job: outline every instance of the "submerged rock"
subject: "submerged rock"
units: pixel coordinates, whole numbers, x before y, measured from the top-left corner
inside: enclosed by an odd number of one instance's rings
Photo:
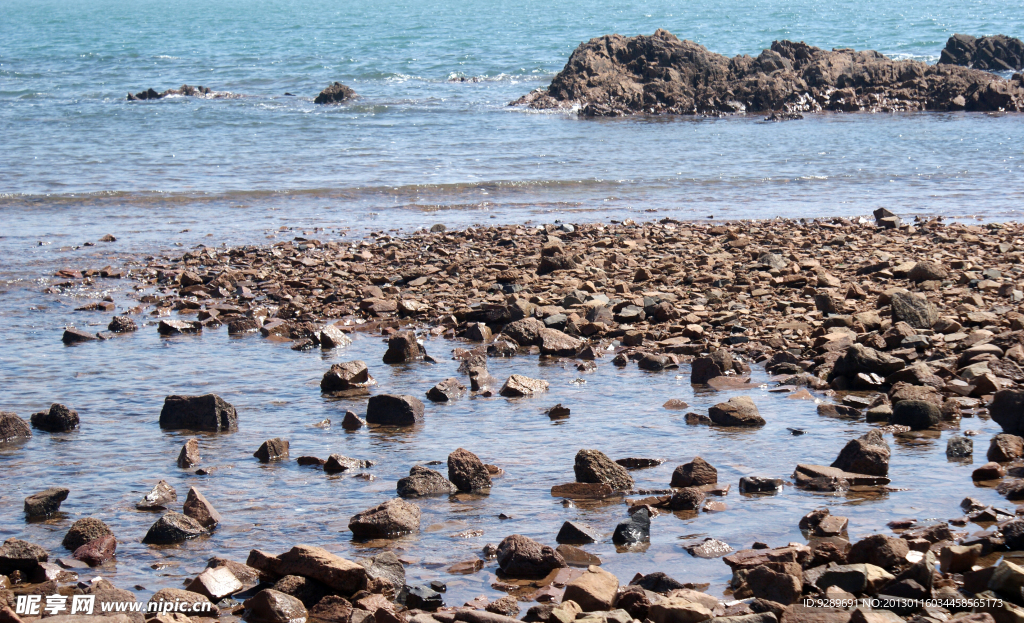
[[[746,396],[732,397],[726,402],[715,405],[709,409],[708,415],[712,422],[720,426],[739,427],[758,427],[763,426],[767,423],[759,414],[758,410],[752,399]]]
[[[61,544],[68,550],[73,552],[84,545],[104,536],[113,535],[109,527],[102,521],[96,518],[88,517],[76,521],[67,532]]]
[[[420,400],[410,395],[379,394],[370,398],[367,405],[366,421],[370,424],[392,426],[410,426],[423,420],[424,406]]]
[[[158,92],[152,88],[133,94],[129,93],[127,96],[127,101],[137,101],[156,100],[176,95],[180,96],[206,98],[231,96],[227,93],[219,93],[213,91],[207,87],[201,86],[191,86],[186,84],[177,89],[169,89],[162,92]]]
[[[846,49],[827,50],[792,41],[778,41],[755,57],[743,55],[731,59],[660,29],[650,36],[605,35],[580,44],[546,90],[532,93],[512,103],[544,109],[580,106],[580,114],[587,117],[644,114],[698,114],[837,111],[887,112],[929,110],[1024,111],[1024,84],[985,72],[946,64],[931,66],[919,61],[891,59],[877,52]]]
[[[28,496],[24,501],[24,511],[27,516],[32,517],[43,517],[56,513],[59,509],[61,504],[68,496],[70,492],[69,488],[59,487],[53,487],[39,493]]]
[[[34,428],[48,432],[69,432],[79,427],[80,420],[78,413],[61,404],[54,403],[50,407],[48,411],[36,413],[31,416],[31,423]]]
[[[649,511],[645,508],[640,508],[631,514],[629,519],[618,524],[614,531],[612,539],[614,544],[622,546],[631,546],[636,545],[650,541],[650,516]]]
[[[375,379],[369,374],[365,362],[359,360],[337,364],[333,364],[328,372],[324,374],[320,386],[323,393],[346,392],[350,395],[364,394],[368,393],[368,388],[376,383]]]
[[[848,442],[831,466],[847,472],[878,476],[887,476],[889,467],[890,450],[881,433],[877,430],[873,430],[863,436]]]

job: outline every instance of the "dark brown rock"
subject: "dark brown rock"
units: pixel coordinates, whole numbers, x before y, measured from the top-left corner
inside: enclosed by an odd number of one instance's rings
[[[28,496],[24,501],[24,511],[27,516],[32,517],[44,517],[56,513],[59,509],[62,502],[67,499],[70,492],[69,488],[59,487],[53,487],[44,491]]]
[[[720,426],[741,427],[758,427],[763,426],[767,423],[760,415],[754,402],[747,396],[732,397],[726,403],[720,403],[710,408],[708,414],[712,422]]]
[[[366,421],[370,424],[390,426],[410,426],[423,420],[424,406],[422,402],[413,396],[404,395],[381,394],[372,397],[368,400]]]
[[[525,536],[514,534],[504,538],[498,546],[497,555],[498,563],[502,572],[511,577],[524,578],[537,578],[544,577],[553,570],[567,566],[565,560],[552,548],[541,544]]]
[[[881,433],[875,429],[863,436],[847,443],[831,466],[847,472],[879,476],[887,476],[889,466],[890,450]]]
[[[117,542],[115,537],[111,534],[107,534],[82,545],[73,551],[73,557],[85,563],[91,567],[97,567],[112,559],[115,555]]]
[[[717,483],[718,481],[718,474],[716,469],[700,457],[695,457],[691,462],[681,465],[675,469],[672,475],[670,486],[674,488],[681,487],[691,487]]]
[[[0,412],[0,445],[30,438],[32,434],[29,424],[12,412]]]
[[[448,467],[448,479],[461,491],[474,491],[491,489],[492,483],[488,470],[476,455],[466,449],[460,448],[448,455],[447,463]]]
[[[69,432],[79,427],[80,420],[78,413],[61,404],[51,404],[49,411],[32,414],[31,419],[32,427],[41,430],[48,432]]]
[[[62,545],[67,549],[73,552],[82,546],[103,536],[114,535],[109,527],[102,521],[96,518],[88,517],[74,522],[62,541]]]
[[[353,394],[363,394],[368,393],[368,388],[377,382],[369,374],[366,364],[359,360],[337,364],[333,364],[330,369],[321,380],[321,391],[325,393],[346,392]]]
[[[349,87],[339,82],[334,82],[320,92],[314,100],[314,104],[338,104],[356,97],[356,93]]]
[[[150,527],[142,542],[148,544],[169,544],[180,543],[206,534],[207,530],[200,524],[190,517],[173,511],[169,511]]]
[[[187,469],[197,466],[201,459],[198,440],[194,438],[187,441],[183,446],[179,454],[177,461],[178,467]]]
[[[222,517],[200,491],[194,487],[190,488],[183,506],[183,511],[185,515],[193,519],[206,529],[211,530],[215,527],[222,521]]]
[[[263,442],[259,448],[254,452],[253,456],[263,463],[267,463],[271,461],[285,459],[289,457],[289,441],[278,438],[274,438]]]
[[[425,349],[417,340],[414,332],[410,331],[406,331],[397,333],[390,338],[388,344],[388,349],[383,358],[383,363],[404,363],[422,360],[427,354]]]
[[[228,432],[237,430],[237,414],[234,407],[213,393],[201,396],[167,396],[160,417],[160,428],[165,429],[181,429]]]
[[[577,482],[584,483],[602,483],[607,484],[615,490],[624,490],[633,489],[634,481],[625,468],[619,465],[597,450],[585,449],[579,451],[575,458],[574,470]]]
[[[428,399],[435,402],[446,402],[453,401],[465,395],[466,391],[466,387],[460,383],[457,378],[452,377],[440,382],[427,392]]]

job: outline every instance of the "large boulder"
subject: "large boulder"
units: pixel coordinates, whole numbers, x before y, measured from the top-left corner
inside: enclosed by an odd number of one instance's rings
[[[1012,389],[1004,389],[995,393],[989,407],[989,412],[993,420],[1002,427],[1004,432],[1024,437],[1024,390]]]
[[[78,413],[61,404],[54,403],[50,407],[48,411],[36,413],[31,416],[31,423],[34,428],[48,432],[69,432],[79,427],[80,419]]]
[[[634,481],[625,468],[610,459],[600,451],[592,449],[581,449],[575,457],[574,469],[576,481],[582,483],[601,483],[608,484],[614,490],[628,490],[633,488]]]
[[[12,412],[0,412],[0,445],[30,438],[32,435],[31,428],[27,422]]]
[[[1024,438],[1006,433],[1002,433],[994,436],[991,440],[989,449],[987,453],[987,460],[993,462],[1008,462],[1020,457],[1024,456]]]
[[[927,298],[920,294],[901,291],[892,293],[891,302],[891,307],[894,319],[905,322],[915,329],[930,329],[938,320],[938,311],[934,304],[930,303]]]
[[[420,527],[420,511],[419,507],[400,498],[395,498],[356,514],[350,519],[349,527],[355,537],[361,539],[390,538],[418,531]]]
[[[504,538],[499,544],[497,550],[497,561],[502,572],[509,576],[517,578],[537,578],[544,577],[554,569],[566,567],[567,563],[557,551],[549,546],[545,546],[525,536],[514,534]]]
[[[92,567],[100,566],[107,561],[113,558],[116,552],[117,541],[113,535],[105,535],[80,546],[73,551],[73,558],[83,562]]]
[[[1001,35],[995,35],[978,37],[962,34],[955,34],[947,40],[946,47],[942,50],[938,64],[949,64],[991,71],[1018,71],[1024,68],[1024,43],[1019,39]]]
[[[400,479],[397,484],[397,492],[400,497],[407,498],[414,498],[455,493],[459,488],[437,471],[418,465],[411,467],[409,476]]]
[[[146,544],[175,544],[207,534],[207,530],[199,523],[190,517],[173,511],[169,511],[150,527],[142,542]]]
[[[569,357],[574,357],[579,350],[583,347],[584,342],[565,333],[556,329],[546,327],[539,330],[539,346],[541,354],[552,356]]]
[[[159,424],[162,429],[180,430],[181,429],[226,432],[237,431],[237,414],[234,407],[215,394],[207,394],[200,396],[187,396],[173,395],[165,398],[165,402],[160,415]]]
[[[541,333],[546,327],[543,322],[533,317],[528,317],[506,324],[502,330],[502,334],[509,337],[521,346],[528,346],[537,344],[539,342]]]
[[[827,50],[788,40],[778,41],[755,57],[743,55],[731,59],[660,29],[653,34],[636,36],[606,35],[580,44],[546,90],[535,91],[512,103],[543,109],[570,109],[576,105],[580,115],[588,117],[663,114],[697,114],[839,111],[893,112],[927,110],[1024,110],[1024,86],[988,72],[949,65],[929,65],[921,61],[891,59],[877,52],[843,48]]]
[[[368,388],[376,383],[375,379],[369,374],[365,362],[357,360],[332,365],[329,371],[325,373],[320,383],[321,391],[327,393],[345,392],[351,395],[368,393]]]
[[[321,548],[307,545],[298,545],[277,557],[274,571],[279,575],[298,575],[312,579],[346,595],[354,593],[365,586],[367,575],[364,567]]]
[[[394,334],[389,340],[388,348],[383,358],[383,363],[403,363],[423,360],[427,355],[425,348],[419,343],[414,332],[410,331],[405,331]]]
[[[908,426],[913,430],[922,430],[930,428],[938,424],[941,420],[941,409],[932,402],[921,400],[903,400],[894,404],[892,413],[888,423]]]
[[[448,479],[461,491],[467,492],[490,489],[492,483],[488,469],[475,454],[463,448],[459,448],[448,456],[447,462],[448,466]]]
[[[434,402],[448,402],[453,401],[465,395],[467,389],[457,378],[451,377],[442,381],[437,384],[427,392],[427,398]]]
[[[873,429],[863,436],[848,442],[831,466],[850,473],[880,476],[886,476],[888,472],[890,456],[890,450],[881,433]]]
[[[739,427],[761,427],[767,423],[760,415],[757,408],[752,399],[746,396],[731,397],[727,402],[717,404],[709,408],[708,415],[712,422],[720,426]]]
[[[424,412],[424,405],[418,398],[408,395],[379,394],[370,398],[367,405],[366,421],[370,424],[390,426],[411,426],[423,420]]]
[[[693,360],[691,367],[691,384],[707,384],[710,379],[720,376],[723,376],[724,372],[712,357],[700,357]]]
[[[349,87],[339,82],[334,82],[320,92],[314,100],[314,104],[336,104],[341,103],[356,97],[356,93]]]
[[[906,558],[909,551],[909,545],[907,540],[880,534],[876,534],[867,537],[853,544],[847,555],[847,563],[852,564],[869,564],[886,569],[893,569],[901,566],[907,562]]]

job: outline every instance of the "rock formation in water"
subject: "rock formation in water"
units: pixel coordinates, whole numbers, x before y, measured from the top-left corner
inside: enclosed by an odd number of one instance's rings
[[[344,102],[357,96],[353,89],[339,82],[334,82],[326,88],[314,99],[314,103],[319,104],[335,104]]]
[[[1018,71],[1024,68],[1024,41],[1002,35],[977,37],[955,33],[947,42],[938,62],[941,65],[956,65],[991,71]]]
[[[215,92],[207,87],[201,86],[191,86],[186,84],[177,89],[169,89],[162,92],[158,92],[153,88],[134,94],[129,93],[127,97],[127,101],[140,101],[161,99],[170,96],[175,95],[191,97],[212,98],[226,96],[231,94]]]
[[[660,29],[651,36],[606,35],[579,45],[547,90],[537,90],[512,103],[539,109],[578,108],[581,115],[590,117],[647,114],[704,114],[781,112],[852,111],[886,112],[931,110],[1024,111],[1024,77],[1018,74],[1009,80],[981,70],[944,64],[932,66],[914,60],[893,60],[877,52],[847,49],[825,50],[797,42],[778,40],[756,57],[741,55],[731,59]]]

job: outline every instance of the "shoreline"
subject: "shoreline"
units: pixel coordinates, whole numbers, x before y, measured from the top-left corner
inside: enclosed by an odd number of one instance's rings
[[[681,374],[710,391],[756,391],[745,379],[753,366],[772,372],[770,387],[791,395],[814,390],[835,401],[818,405],[819,416],[866,417],[883,425],[843,447],[834,469],[813,465],[798,467],[791,478],[797,486],[813,491],[869,493],[887,487],[890,447],[884,437],[909,438],[957,425],[961,417],[988,415],[993,393],[1007,389],[1013,397],[1024,377],[1020,278],[1021,224],[945,225],[933,220],[908,224],[882,211],[877,222],[833,221],[677,222],[492,227],[390,236],[344,244],[301,239],[264,246],[188,251],[179,262],[153,262],[131,275],[146,287],[133,321],[142,330],[181,335],[228,325],[230,333],[258,332],[301,349],[345,348],[346,333],[361,331],[390,338],[385,363],[418,361],[430,356],[407,331],[411,326],[430,336],[467,342],[454,356],[463,362],[462,376],[437,384],[439,394],[515,396],[531,391],[531,377],[513,382],[489,375],[487,363],[526,352],[586,369],[592,366],[638,367],[653,374]],[[851,564],[875,564],[862,591],[828,592],[810,572],[829,562],[851,562],[847,554],[871,547],[842,540],[845,522],[811,513],[807,531],[824,535],[813,546],[733,551],[734,595],[795,602],[806,596],[835,599],[899,589],[905,599],[946,598],[986,569],[948,571],[932,586],[928,549],[938,557],[989,555],[1013,540],[998,533],[956,537],[967,549],[944,552],[964,523],[904,525],[875,545],[902,555]],[[668,511],[713,512],[723,489],[696,460],[684,465],[679,487],[635,491],[620,480],[626,470],[594,457],[594,470],[580,472],[577,456],[576,486],[565,490],[566,499],[630,491],[630,521]],[[650,609],[665,601],[655,621],[676,621],[712,597],[675,585],[662,596],[613,589],[609,608],[626,596]],[[758,407],[734,399],[685,417],[693,425],[760,428]],[[1007,436],[994,443],[1003,465],[981,466],[992,474],[1014,473],[1024,446]],[[329,391],[361,396],[372,393],[360,370],[338,370]],[[763,477],[724,484],[740,493],[770,493],[782,484]],[[389,595],[386,584],[361,598],[389,623],[404,616],[372,595]],[[706,616],[752,614],[754,602],[727,607],[706,603]],[[612,579],[588,570],[585,592],[606,595]],[[1016,521],[989,508],[968,507],[964,513],[989,513],[998,528]],[[1016,437],[1018,422],[997,407],[990,415]],[[274,556],[251,558],[248,566],[275,575]],[[799,611],[756,602],[784,620],[799,620]],[[490,619],[472,613],[430,615],[436,621]],[[292,576],[323,583],[322,571],[315,564]],[[1015,500],[1017,481],[1006,479],[1006,496]],[[157,327],[142,321],[149,308]],[[323,612],[322,620],[337,623],[345,623]],[[975,485],[963,482],[966,498]]]

